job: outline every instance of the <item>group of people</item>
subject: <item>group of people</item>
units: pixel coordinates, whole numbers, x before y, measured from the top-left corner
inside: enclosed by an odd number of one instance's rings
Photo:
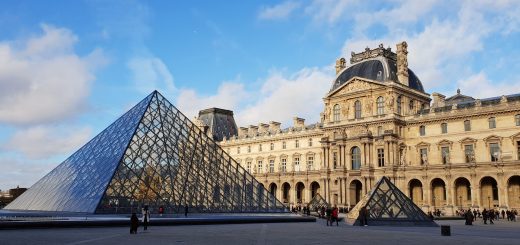
[[[319,218],[325,218],[327,226],[333,226],[333,223],[336,222],[336,226],[339,226],[339,210],[337,206],[331,207],[323,206],[320,208],[317,207],[315,211],[317,212]]]
[[[130,220],[131,221],[130,234],[137,234],[137,230],[139,225],[139,220],[136,213],[132,213]],[[142,210],[142,221],[145,232],[147,229],[150,215],[148,206],[146,204]]]
[[[462,209],[456,211],[456,214],[465,218],[466,222],[466,225],[470,225],[478,219],[476,218],[482,218],[484,224],[490,224],[494,224],[493,220],[494,221],[498,220],[501,218],[510,221],[516,222],[516,217],[518,214],[517,210],[504,210],[500,211],[492,209],[485,209],[482,211],[474,209],[473,212],[470,208],[466,210]]]

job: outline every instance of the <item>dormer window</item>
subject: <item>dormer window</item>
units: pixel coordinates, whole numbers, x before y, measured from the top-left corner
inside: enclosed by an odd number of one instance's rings
[[[341,105],[337,104],[335,106],[334,104],[333,111],[333,121],[335,122],[339,122],[340,120],[340,106]]]

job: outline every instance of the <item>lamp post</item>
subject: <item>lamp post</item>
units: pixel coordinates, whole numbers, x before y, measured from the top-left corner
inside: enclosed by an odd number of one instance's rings
[[[462,196],[459,196],[459,202],[460,208],[461,210],[463,205],[462,204],[461,198],[462,200]]]
[[[436,198],[434,194],[433,197],[433,204],[434,210],[435,212],[436,202]]]
[[[490,210],[490,196],[488,196],[488,207]]]

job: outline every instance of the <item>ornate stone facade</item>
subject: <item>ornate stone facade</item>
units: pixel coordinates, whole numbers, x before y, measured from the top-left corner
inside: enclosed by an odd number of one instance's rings
[[[387,176],[418,205],[426,211],[439,209],[448,215],[461,208],[511,208],[520,209],[520,95],[499,96],[495,98],[477,99],[458,93],[446,99],[444,95],[433,93],[433,104],[428,93],[424,92],[418,79],[406,66],[406,43],[401,43],[397,55],[381,45],[375,49],[352,55],[350,66],[346,67],[339,61],[337,68],[341,68],[331,90],[324,98],[324,107],[320,123],[305,126],[303,119],[296,118],[293,126],[281,131],[279,123],[274,122],[241,128],[238,135],[219,142],[225,150],[281,200],[291,205],[304,204],[310,201],[315,194],[319,193],[330,203],[346,207],[353,207],[381,176]],[[410,83],[403,83],[399,77],[410,75]]]

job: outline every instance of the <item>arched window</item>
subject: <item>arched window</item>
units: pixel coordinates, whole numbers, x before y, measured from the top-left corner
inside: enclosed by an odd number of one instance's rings
[[[413,114],[414,112],[415,107],[415,103],[414,100],[410,100],[409,103],[409,110],[410,114]]]
[[[356,100],[354,104],[355,116],[356,120],[357,119],[361,118],[361,102],[358,100]]]
[[[352,158],[351,163],[352,161],[352,169],[355,170],[359,170],[361,165],[361,152],[359,147],[353,147],[351,150],[351,154]]]
[[[401,115],[402,111],[402,98],[403,97],[399,96],[398,95],[396,103],[397,105],[397,114]]]
[[[335,122],[339,122],[340,120],[340,106],[341,105],[337,104],[335,106],[334,104],[333,111],[333,121]]]
[[[384,113],[384,98],[381,96],[377,98],[377,115],[383,115]]]

